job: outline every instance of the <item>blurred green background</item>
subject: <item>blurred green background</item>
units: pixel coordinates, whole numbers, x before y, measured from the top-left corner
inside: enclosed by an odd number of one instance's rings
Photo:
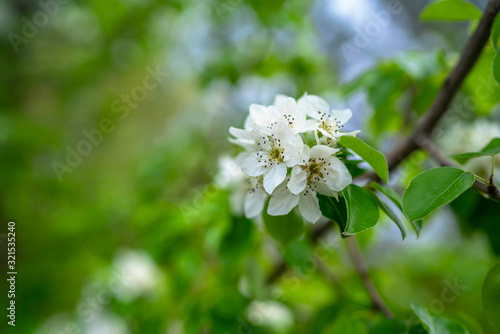
[[[427,1],[399,1],[399,10],[381,18],[380,11],[389,9],[390,0],[251,1],[235,0],[180,1],[134,0],[49,1],[5,0],[0,3],[0,87],[0,214],[3,254],[8,221],[16,221],[16,328],[7,328],[5,316],[1,324],[7,331],[30,333],[375,333],[382,316],[371,310],[370,301],[346,253],[345,244],[335,228],[318,246],[311,246],[305,236],[285,249],[277,245],[258,223],[232,219],[227,194],[213,183],[221,156],[237,152],[227,141],[229,125],[240,126],[251,103],[270,104],[277,92],[297,98],[305,92],[322,96],[337,108],[350,107],[354,114],[348,130],[361,129],[364,140],[385,152],[399,136],[404,136],[428,107],[466,39],[471,23],[421,23],[417,17]],[[412,319],[412,301],[465,322],[471,333],[494,333],[482,310],[480,295],[483,279],[500,254],[499,208],[470,191],[443,211],[426,221],[418,241],[415,234],[402,241],[396,226],[385,220],[359,238],[376,286],[401,323]],[[498,106],[500,91],[491,80],[490,69],[494,51],[489,45],[439,128],[438,141],[446,153],[479,149],[492,137],[500,135]],[[402,188],[418,172],[433,165],[424,154],[418,151],[393,177],[392,185]],[[266,286],[264,280],[282,256],[293,269],[272,286]],[[6,280],[1,281],[2,309],[8,306]],[[478,94],[477,87],[483,85],[490,94]],[[6,257],[2,255],[2,275],[6,274]],[[480,173],[482,165],[468,167]],[[486,1],[474,2],[482,9]]]

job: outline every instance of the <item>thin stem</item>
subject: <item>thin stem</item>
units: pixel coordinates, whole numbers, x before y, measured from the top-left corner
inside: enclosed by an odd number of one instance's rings
[[[474,175],[475,177],[486,184],[489,185],[490,183],[489,181],[475,174]]]
[[[375,309],[380,310],[388,319],[392,319],[393,315],[381,297],[378,291],[371,280],[368,269],[362,257],[358,242],[356,236],[347,237],[347,241],[349,254],[356,270],[360,276],[367,291],[373,303]]]
[[[495,161],[495,157],[492,153],[491,158],[492,156],[492,162],[491,173],[489,181],[489,185],[493,185],[494,183],[493,178],[494,180],[494,175]]]

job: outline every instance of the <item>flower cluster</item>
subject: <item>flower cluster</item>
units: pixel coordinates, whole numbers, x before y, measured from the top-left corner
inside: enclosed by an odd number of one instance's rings
[[[244,148],[243,152],[238,155],[236,162],[247,177],[244,200],[244,213],[249,218],[257,217],[262,211],[266,200],[270,196],[268,215],[285,215],[298,205],[301,215],[308,221],[314,223],[322,216],[316,194],[335,196],[353,181],[346,167],[336,156],[339,150],[336,146],[341,136],[355,136],[359,131],[346,133],[340,130],[351,117],[351,110],[331,110],[324,100],[316,96],[306,94],[297,101],[290,97],[277,95],[273,104],[268,106],[252,104],[249,109],[249,114],[245,122],[244,129],[230,128],[231,142]]]

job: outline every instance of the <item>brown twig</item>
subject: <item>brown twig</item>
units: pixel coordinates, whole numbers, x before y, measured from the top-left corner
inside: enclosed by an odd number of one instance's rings
[[[393,319],[393,314],[386,305],[374,285],[370,277],[368,269],[362,257],[358,242],[356,236],[352,236],[347,238],[348,251],[354,266],[356,270],[360,276],[371,299],[373,303],[375,309],[379,310],[389,319]]]

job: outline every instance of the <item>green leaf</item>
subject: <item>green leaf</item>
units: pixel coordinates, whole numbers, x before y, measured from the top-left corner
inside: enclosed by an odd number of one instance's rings
[[[354,235],[374,226],[378,222],[379,216],[379,210],[375,202],[370,195],[367,190],[353,184],[352,184],[342,191],[347,205],[347,221],[346,226],[343,232],[343,235]]]
[[[368,192],[371,196],[377,205],[385,214],[388,218],[389,218],[397,225],[401,232],[403,241],[405,238],[407,233],[403,223],[390,207],[386,206],[374,192],[368,191]]]
[[[460,164],[464,164],[469,160],[472,158],[490,155],[492,154],[485,154],[481,152],[469,152],[467,153],[452,155],[451,157]]]
[[[358,155],[372,167],[376,173],[383,181],[387,183],[389,174],[387,162],[385,156],[371,147],[365,143],[360,139],[355,137],[343,136],[340,140],[340,144],[347,148],[351,150]]]
[[[482,150],[481,152],[483,153],[495,155],[500,153],[500,138],[496,137],[498,138],[493,138]]]
[[[496,83],[500,85],[500,52],[499,54],[498,52],[493,61],[492,72],[493,70],[493,75],[495,79]]]
[[[498,51],[498,48],[500,40],[500,16],[497,16],[492,27],[491,36],[492,42],[495,49],[496,50]]]
[[[416,232],[417,236],[417,238],[419,237],[422,227],[423,224],[423,220],[418,220],[411,222],[411,223]]]
[[[378,191],[382,193],[388,197],[395,204],[403,211],[402,202],[402,197],[399,193],[392,189],[388,187],[383,186],[376,182],[371,182],[369,186],[373,189]]]
[[[469,333],[460,323],[456,321],[443,316],[439,316],[431,315],[425,308],[421,306],[416,304],[411,305],[413,311],[428,328],[429,330],[429,334],[467,334]]]
[[[485,311],[489,321],[496,330],[500,333],[500,263],[492,268],[487,275],[485,280],[483,284],[482,293],[482,299],[483,307]]]
[[[450,156],[455,159],[458,163],[462,164],[466,163],[469,159],[477,157],[484,156],[499,154],[500,152],[500,138],[493,138],[481,151],[477,152],[471,152],[455,155]]]
[[[436,20],[453,21],[476,20],[480,20],[482,13],[475,5],[465,1],[459,0],[445,0],[441,1],[432,3],[425,8],[422,12],[420,16],[421,20]]]
[[[475,178],[473,174],[454,167],[438,167],[424,172],[416,176],[410,183],[403,196],[403,209],[410,221],[420,220],[430,214],[440,207],[447,204],[456,198],[467,189],[471,187],[474,182]]]
[[[283,245],[287,245],[291,242],[297,239],[302,235],[303,231],[303,222],[302,218],[298,216],[294,209],[289,214],[285,215],[277,216],[270,216],[267,212],[268,203],[264,209],[263,218],[266,229],[272,237]]]
[[[384,186],[383,186],[376,182],[373,182],[369,184],[371,188],[380,192],[387,196],[393,203],[397,205],[400,210],[403,211],[402,200],[402,196],[396,191],[391,188]],[[419,237],[422,226],[422,220],[418,220],[416,221],[410,222],[412,227],[413,227],[417,235],[417,239]]]
[[[345,228],[347,224],[347,208],[345,199],[341,196],[338,200],[332,197],[324,196],[318,194],[319,205],[323,216],[337,223],[340,227],[341,231],[345,231]]]

